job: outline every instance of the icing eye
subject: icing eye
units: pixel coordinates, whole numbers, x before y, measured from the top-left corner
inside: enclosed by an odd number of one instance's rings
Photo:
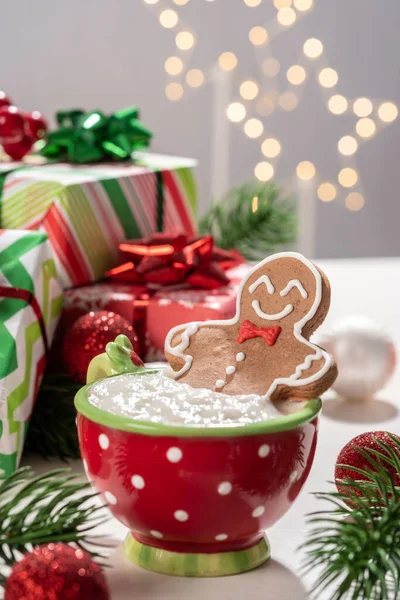
[[[295,279],[297,280],[290,280],[283,290],[280,291],[280,296],[284,297],[285,296],[295,287],[298,289],[302,297],[305,299],[308,297],[308,294],[304,287],[299,280]]]
[[[249,292],[252,293],[260,286],[258,285],[264,284],[266,287],[269,294],[273,294],[275,292],[275,288],[270,279],[267,275],[261,275],[255,282],[249,286]]]

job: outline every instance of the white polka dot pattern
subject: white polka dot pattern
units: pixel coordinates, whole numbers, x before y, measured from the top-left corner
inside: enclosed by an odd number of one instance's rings
[[[218,493],[221,495],[227,495],[231,493],[232,489],[232,484],[229,482],[221,482],[218,486]]]
[[[188,520],[189,516],[187,512],[183,510],[178,510],[174,512],[174,515],[175,519],[181,522],[184,522]]]
[[[163,538],[163,534],[160,532],[156,530],[151,530],[150,533],[154,538],[161,539]]]
[[[111,492],[107,491],[106,491],[104,495],[108,503],[112,505],[116,505],[117,504],[117,500],[116,498]]]
[[[219,534],[215,536],[215,539],[218,541],[224,541],[228,538],[227,534],[221,533],[223,534]]]
[[[266,444],[264,444],[260,446],[258,452],[259,457],[264,458],[268,456],[270,452],[270,446]]]
[[[177,447],[170,447],[167,452],[166,454],[167,458],[171,463],[175,463],[179,462],[182,458],[183,457],[183,453],[181,449]]]
[[[258,506],[260,507],[255,508],[252,513],[252,516],[256,518],[261,516],[265,512],[265,508],[262,506]]]
[[[133,475],[131,481],[134,488],[139,489],[143,489],[145,486],[145,482],[142,476],[135,474],[137,475]]]
[[[110,444],[108,436],[104,434],[100,434],[99,439],[99,443],[100,447],[104,450],[106,450],[108,449]]]

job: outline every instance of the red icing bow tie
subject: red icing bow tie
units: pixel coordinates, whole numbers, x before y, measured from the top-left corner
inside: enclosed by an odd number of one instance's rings
[[[280,326],[264,327],[258,327],[254,325],[251,321],[245,320],[241,325],[239,333],[237,340],[239,344],[249,339],[257,337],[262,337],[266,342],[268,346],[273,346],[275,343],[282,329]]]

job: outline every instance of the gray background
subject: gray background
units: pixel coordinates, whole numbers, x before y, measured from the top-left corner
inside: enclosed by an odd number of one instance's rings
[[[235,75],[236,83],[247,77],[263,77],[247,35],[251,26],[269,22],[277,14],[271,0],[263,0],[258,8],[249,8],[240,0],[190,0],[185,7],[176,7],[167,0],[161,0],[157,7],[149,7],[140,0],[72,0],[65,2],[50,0],[1,0],[0,39],[0,85],[21,108],[39,110],[50,116],[56,108],[82,107],[87,109],[100,108],[108,112],[135,103],[141,107],[143,121],[156,132],[152,149],[165,153],[190,156],[199,159],[198,177],[201,210],[207,206],[212,195],[213,107],[213,85],[208,83],[198,90],[185,90],[184,98],[175,104],[165,97],[165,85],[169,80],[164,71],[164,60],[175,52],[174,31],[163,29],[156,18],[160,8],[177,8],[183,22],[197,34],[198,42],[190,58],[190,67],[198,67],[209,72],[221,52],[231,49],[238,54],[240,66]],[[273,53],[282,63],[282,73],[300,57],[303,40],[316,36],[323,41],[330,66],[336,68],[340,76],[338,92],[350,98],[361,96],[400,102],[400,85],[398,35],[400,24],[400,4],[398,0],[315,0],[315,8],[272,42]],[[352,213],[345,208],[342,196],[330,204],[317,203],[316,254],[321,257],[391,255],[400,254],[399,160],[399,124],[398,120],[360,148],[356,156],[367,204],[360,212]],[[278,110],[263,120],[267,131],[280,138],[284,149],[277,170],[277,179],[286,183],[300,160],[313,160],[324,179],[334,180],[341,165],[336,148],[337,140],[354,129],[354,116],[335,117],[328,112],[315,77],[310,75],[297,111],[286,113]],[[234,184],[252,176],[255,164],[262,159],[258,142],[244,136],[242,125],[230,124],[228,184]],[[283,89],[289,87],[282,76]]]

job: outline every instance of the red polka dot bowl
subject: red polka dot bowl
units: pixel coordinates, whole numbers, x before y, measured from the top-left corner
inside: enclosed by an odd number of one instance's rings
[[[111,414],[91,405],[88,400],[89,385],[79,390],[75,401],[78,412],[77,424],[82,457],[87,475],[110,508],[112,514],[131,530],[125,542],[125,553],[133,562],[151,570],[169,574],[191,576],[214,576],[238,573],[257,567],[269,558],[269,546],[264,531],[283,516],[297,497],[311,469],[317,441],[317,423],[322,401],[318,399],[310,400],[297,412],[268,421],[237,427],[201,428],[151,423]]]

